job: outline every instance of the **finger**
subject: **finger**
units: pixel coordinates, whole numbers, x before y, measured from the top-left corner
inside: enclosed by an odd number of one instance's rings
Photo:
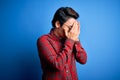
[[[78,20],[78,25],[81,29],[80,23]]]
[[[80,29],[79,22],[77,20],[75,23],[75,27],[74,32],[78,35],[79,35]]]
[[[80,30],[81,26],[80,28],[80,22],[78,21],[77,20],[78,24],[78,34],[80,34]]]
[[[78,29],[79,31],[81,27],[80,28],[80,23],[81,22],[77,21]]]
[[[74,30],[77,31],[78,31],[79,27],[77,20],[75,23]]]
[[[78,28],[78,34],[80,34],[80,25]]]
[[[75,22],[74,22],[72,27],[70,31],[71,32],[73,32],[75,29]]]
[[[68,31],[67,28],[63,28],[66,36],[68,35]]]

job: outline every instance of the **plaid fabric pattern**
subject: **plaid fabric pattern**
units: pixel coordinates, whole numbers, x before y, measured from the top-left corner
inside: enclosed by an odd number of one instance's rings
[[[78,80],[77,72],[76,67],[76,61],[82,64],[85,64],[87,60],[87,55],[84,49],[81,45],[79,41],[75,42],[74,41],[70,39],[65,39],[67,40],[60,39],[54,35],[52,29],[51,32],[48,34],[42,36],[38,39],[37,44],[39,55],[43,71],[43,73],[42,80]]]

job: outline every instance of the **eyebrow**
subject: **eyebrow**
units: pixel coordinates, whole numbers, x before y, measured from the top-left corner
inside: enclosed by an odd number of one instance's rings
[[[72,25],[63,24],[69,28],[72,28],[73,24],[74,26],[75,20]]]
[[[71,25],[63,24],[69,28],[70,28],[74,25],[73,24]]]

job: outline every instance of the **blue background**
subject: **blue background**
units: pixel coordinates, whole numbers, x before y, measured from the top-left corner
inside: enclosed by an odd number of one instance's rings
[[[52,26],[51,25],[51,21],[55,12],[59,7],[64,6],[69,6],[76,10],[80,15],[79,21],[81,22],[81,30],[80,39],[82,44],[86,51],[88,56],[88,60],[86,65],[82,65],[77,63],[77,69],[79,80],[120,80],[120,60],[119,62],[120,54],[120,33],[119,35],[120,27],[120,1],[118,0],[43,0],[45,1],[39,0],[19,0],[21,1],[15,0],[1,0],[0,3],[0,80],[40,80],[41,78],[42,71],[38,55],[36,43],[38,37],[49,32]]]

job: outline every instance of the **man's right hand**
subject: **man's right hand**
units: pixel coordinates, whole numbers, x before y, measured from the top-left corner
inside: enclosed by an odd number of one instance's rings
[[[78,39],[80,32],[80,23],[77,21],[76,20],[73,24],[72,29],[71,27],[71,31],[70,29],[69,32],[67,28],[64,28],[66,37],[69,39],[71,39],[75,41],[76,41],[80,40]]]

